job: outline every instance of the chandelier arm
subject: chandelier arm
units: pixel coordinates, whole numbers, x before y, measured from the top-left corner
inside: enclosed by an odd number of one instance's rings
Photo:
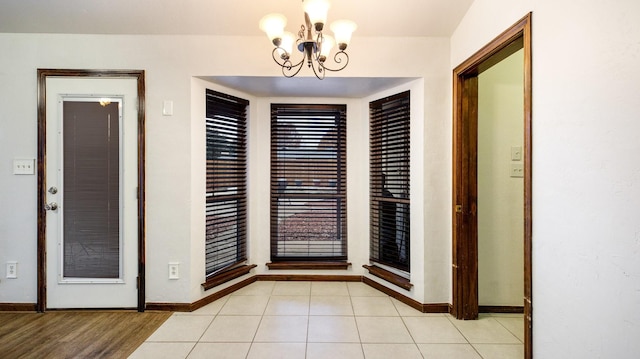
[[[277,46],[273,48],[272,53],[272,57],[275,62],[280,66],[282,67],[286,66],[287,61],[288,62],[290,63],[288,56],[284,58],[279,54],[283,53],[287,53],[286,52],[283,48]]]
[[[286,53],[285,50],[280,47],[275,47],[272,52],[272,57],[274,61],[282,68],[282,72],[284,76],[289,78],[293,77],[298,74],[303,66],[304,62],[304,58],[297,63],[293,64],[288,56],[284,58],[280,56],[280,53]]]
[[[324,39],[322,32],[318,32],[317,34],[316,41],[316,47],[315,58],[318,63],[322,62],[319,60],[322,53],[322,46]]]
[[[312,68],[315,75],[318,79],[323,80],[325,77],[326,72],[324,70],[324,66],[321,62],[317,61],[314,61],[312,66],[309,66]],[[316,71],[316,67],[317,65],[317,69]]]
[[[335,72],[343,70],[348,65],[349,61],[349,57],[347,53],[343,51],[338,51],[334,56],[334,62],[337,64],[341,64],[344,59],[344,63],[343,65],[333,69],[328,67],[323,63],[322,66],[324,70]]]
[[[285,77],[290,78],[295,76],[299,73],[303,66],[304,61],[302,60],[295,65],[291,65],[291,64],[290,60],[289,63],[290,65],[286,66],[282,66],[282,72]],[[287,73],[291,71],[293,71],[294,72],[289,74]]]
[[[298,32],[298,41],[302,39],[303,41],[305,38],[305,33],[307,28],[305,28],[305,25],[301,25],[301,26]],[[310,30],[310,27],[309,28]]]
[[[285,77],[290,78],[295,76],[299,73],[303,66],[304,62],[304,57],[303,59],[298,62],[299,63],[293,64],[290,60],[286,60],[283,65],[281,65],[282,68],[282,72]]]

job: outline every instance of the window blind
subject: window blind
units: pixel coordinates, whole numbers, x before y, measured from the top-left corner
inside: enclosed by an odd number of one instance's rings
[[[246,143],[246,111],[249,101],[207,89],[206,94],[206,273],[208,277],[242,262],[246,260],[247,214]]]
[[[410,93],[408,91],[371,102],[370,107],[370,227],[370,260],[408,272],[409,268],[410,248],[410,190],[409,186],[410,174]]]
[[[347,260],[346,207],[346,105],[318,105],[272,104],[271,109],[271,261],[316,260]]]

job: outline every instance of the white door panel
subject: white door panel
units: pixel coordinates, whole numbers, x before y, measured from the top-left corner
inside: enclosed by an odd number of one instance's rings
[[[137,223],[137,143],[138,139],[137,118],[137,83],[136,79],[75,77],[48,77],[47,81],[46,116],[46,182],[48,211],[46,217],[47,308],[134,308],[137,304],[137,290],[136,285],[138,260]],[[109,100],[112,111],[98,114],[95,120],[87,121],[81,111],[73,120],[63,117],[75,106],[80,109],[100,108],[100,99]],[[105,181],[105,172],[112,187],[93,184]],[[87,216],[94,206],[98,215]],[[100,141],[92,141],[93,136],[100,137]],[[98,242],[107,243],[100,246],[91,245]],[[76,144],[84,141],[83,148]]]

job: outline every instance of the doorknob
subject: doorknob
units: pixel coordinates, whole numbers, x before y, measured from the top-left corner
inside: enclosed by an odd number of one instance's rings
[[[53,186],[49,188],[48,192],[52,194],[56,194],[58,191],[58,189],[54,186]]]
[[[54,211],[58,209],[58,207],[57,203],[53,202],[49,203],[45,203],[44,208],[45,210],[50,211],[48,210]]]

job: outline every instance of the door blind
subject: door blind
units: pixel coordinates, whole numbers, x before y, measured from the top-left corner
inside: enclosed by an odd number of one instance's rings
[[[208,277],[242,262],[247,259],[247,200],[246,155],[246,111],[249,101],[207,89],[206,94],[206,273]]]
[[[347,260],[346,206],[346,105],[308,105],[272,104],[271,109],[271,261],[311,260]]]
[[[120,118],[120,102],[115,101],[103,106],[97,100],[86,101],[64,100],[63,105],[63,191],[64,195],[63,238],[63,278],[120,278],[122,272],[120,267],[121,251],[121,233],[120,210],[121,205],[120,172],[121,141]]]
[[[409,186],[410,174],[410,93],[407,91],[399,94],[378,100],[370,103],[370,173],[371,177],[370,188],[370,261],[381,263],[408,272],[409,268],[410,246],[410,190]]]

